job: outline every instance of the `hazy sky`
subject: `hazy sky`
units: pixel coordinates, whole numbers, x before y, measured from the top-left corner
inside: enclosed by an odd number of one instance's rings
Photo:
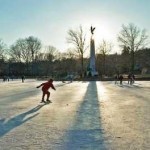
[[[89,41],[90,29],[91,24],[96,27],[95,34],[95,40],[96,46],[104,39],[111,41],[116,45],[116,37],[118,33],[121,29],[121,25],[124,24],[133,23],[143,30],[143,28],[147,29],[149,36],[150,34],[150,20],[148,15],[150,14],[150,0],[0,0],[0,38],[5,44],[9,45],[13,44],[18,38],[24,38],[32,35],[37,37],[41,40],[44,45],[53,45],[58,49],[63,51],[69,47],[66,41],[67,33],[68,29],[75,29],[82,25],[83,29],[87,33],[87,37]],[[114,53],[116,50],[114,48]]]

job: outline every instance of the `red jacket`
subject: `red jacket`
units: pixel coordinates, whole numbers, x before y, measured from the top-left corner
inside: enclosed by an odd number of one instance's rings
[[[43,91],[47,91],[50,87],[55,90],[55,88],[53,84],[51,83],[53,82],[48,82],[50,81],[43,83],[40,85],[43,86],[42,89]]]

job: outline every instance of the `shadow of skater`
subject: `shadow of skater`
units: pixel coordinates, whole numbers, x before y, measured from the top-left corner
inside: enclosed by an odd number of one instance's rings
[[[4,135],[13,129],[21,125],[31,119],[37,116],[39,113],[34,114],[31,116],[31,114],[37,112],[40,108],[44,106],[45,105],[39,105],[34,108],[24,113],[18,115],[12,118],[7,121],[6,122],[6,118],[1,119],[0,122],[0,137],[4,136]],[[29,114],[30,116],[28,116]]]
[[[100,106],[99,104],[97,86],[95,81],[89,83],[88,87],[82,102],[77,111],[77,113],[73,124],[70,129],[67,130],[65,136],[64,134],[62,146],[57,149],[64,150],[70,150],[89,149],[93,150],[95,149],[99,150],[101,149],[105,150],[107,149],[105,143],[104,143],[106,139],[104,137],[104,129],[102,128],[101,121]]]

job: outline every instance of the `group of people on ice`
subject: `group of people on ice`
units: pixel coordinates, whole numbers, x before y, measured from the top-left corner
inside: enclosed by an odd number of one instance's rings
[[[130,73],[129,73],[127,77],[128,84],[132,85],[133,83],[134,85],[135,79],[135,75]],[[124,78],[122,74],[120,75],[115,75],[115,83],[116,85],[119,80],[120,84],[121,86]]]

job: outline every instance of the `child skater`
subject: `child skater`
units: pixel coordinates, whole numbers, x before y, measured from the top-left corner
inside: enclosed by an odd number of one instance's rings
[[[45,104],[44,98],[47,93],[47,98],[46,102],[52,102],[49,100],[50,94],[51,93],[47,90],[51,87],[53,90],[56,90],[53,84],[53,79],[48,80],[50,81],[40,84],[42,85],[40,85],[36,87],[38,88],[42,86],[42,90],[43,94],[42,95],[42,99],[41,103],[43,103],[44,102]]]

